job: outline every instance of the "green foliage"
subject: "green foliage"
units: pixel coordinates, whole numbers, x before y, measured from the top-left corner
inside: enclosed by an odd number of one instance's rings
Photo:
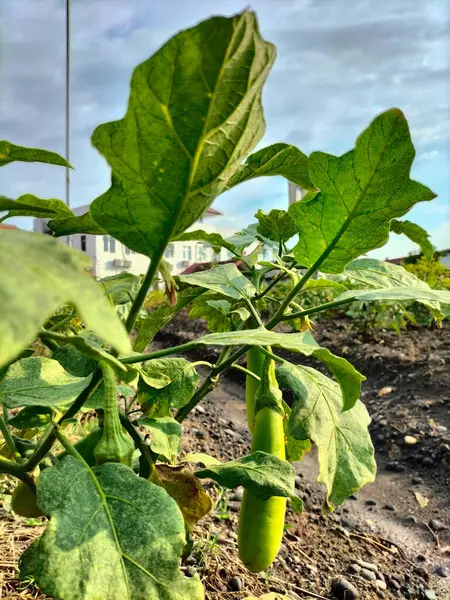
[[[72,168],[66,160],[56,153],[47,150],[30,148],[16,145],[8,141],[4,140],[0,142],[0,167],[15,161],[26,162],[40,162],[55,165],[63,166]]]
[[[132,470],[123,465],[108,463],[92,470],[86,464],[69,456],[55,466],[42,472],[38,484],[38,503],[41,510],[51,518],[42,537],[26,551],[21,561],[21,575],[31,574],[39,587],[44,593],[62,600],[121,600],[128,598],[160,600],[180,600],[184,598],[203,600],[204,596],[198,576],[186,578],[177,571],[185,539],[184,519],[174,500],[161,488],[135,475]]]
[[[326,510],[331,510],[365,484],[374,481],[376,472],[373,447],[368,432],[370,418],[364,405],[358,400],[351,410],[343,411],[344,403],[341,391],[338,385],[315,369],[286,363],[277,369],[277,377],[281,386],[292,389],[295,399],[288,425],[288,433],[297,440],[311,440],[317,445],[319,457],[319,473],[318,480],[327,486]]]
[[[358,137],[355,149],[339,157],[316,151],[309,158],[309,168],[312,181],[321,191],[308,193],[306,197],[290,206],[289,211],[295,222],[299,233],[299,241],[294,249],[294,254],[299,263],[308,267],[316,266],[326,273],[341,273],[350,260],[387,243],[391,220],[403,215],[418,202],[432,200],[436,195],[425,186],[408,178],[415,151],[410,139],[408,124],[402,112],[397,109],[392,109],[377,117],[365,131]]]
[[[241,486],[251,491],[261,499],[266,499],[272,496],[289,497],[295,495],[295,470],[288,462],[262,451],[256,451],[250,455],[219,465],[212,465],[207,468],[196,472],[198,478],[210,478],[218,482],[221,486],[231,489]]]
[[[435,194],[409,177],[414,151],[406,120],[398,108],[380,114],[358,138],[354,149],[339,158],[316,151],[309,158],[293,145],[277,143],[248,156],[265,132],[260,93],[275,57],[275,48],[260,37],[254,13],[246,11],[231,18],[214,17],[176,35],[133,72],[128,109],[123,119],[97,127],[91,140],[111,166],[111,188],[92,203],[90,212],[77,217],[60,201],[25,195],[14,201],[0,196],[0,209],[7,217],[25,215],[46,218],[57,237],[74,233],[109,234],[152,260],[145,276],[122,273],[97,282],[85,272],[92,266],[86,256],[47,236],[23,231],[0,231],[0,401],[4,406],[0,471],[30,484],[38,471],[37,508],[49,518],[44,533],[21,558],[21,575],[31,577],[45,594],[64,600],[203,600],[204,592],[198,577],[186,578],[179,571],[180,558],[189,550],[185,535],[212,507],[199,479],[211,478],[226,487],[245,486],[239,552],[250,571],[263,570],[274,560],[281,542],[287,497],[295,511],[303,508],[295,494],[293,462],[317,445],[320,480],[327,488],[324,510],[328,512],[376,476],[373,449],[368,431],[369,415],[359,399],[364,376],[344,359],[317,345],[308,318],[333,309],[364,312],[371,306],[373,322],[391,319],[398,331],[406,321],[422,323],[422,311],[440,323],[450,307],[450,277],[439,261],[423,258],[406,268],[359,256],[386,243],[390,232],[406,234],[431,256],[428,234],[402,217],[419,201],[431,200]],[[251,455],[223,464],[207,454],[180,456],[181,423],[231,367],[245,370],[249,425],[253,435]],[[259,176],[282,176],[310,191],[286,210],[257,211],[257,221],[227,239],[201,230],[186,232],[220,193]],[[231,251],[245,270],[232,263],[173,278],[162,257],[169,241],[194,240]],[[211,333],[176,347],[167,346],[140,355],[174,316],[186,309],[191,318],[206,318]],[[0,142],[0,166],[18,160],[70,166],[55,153]],[[99,423],[89,419],[94,429],[73,447],[61,432],[90,409],[96,409]],[[200,386],[195,364],[179,355],[210,346],[222,347],[215,365],[200,361],[209,370]],[[319,360],[334,377],[272,355],[275,348],[282,349]],[[262,369],[265,355],[281,364],[268,380]],[[282,399],[278,385],[293,390],[292,410]],[[166,292],[150,291],[156,280],[165,282]],[[283,322],[299,330],[294,334],[278,328]],[[248,353],[248,371],[236,362]],[[56,440],[65,447],[54,461]],[[293,236],[299,239],[292,250],[285,246]],[[206,465],[194,475],[190,463]],[[7,408],[23,408],[11,419]],[[270,261],[259,261],[267,250],[273,255]]]
[[[429,259],[433,258],[434,250],[429,239],[429,234],[420,226],[408,220],[400,221],[396,219],[392,219],[390,227],[391,231],[397,234],[404,234],[412,241],[418,244],[425,257]]]
[[[121,324],[96,285],[88,276],[84,269],[90,266],[90,261],[84,254],[75,251],[47,236],[17,230],[0,232],[0,271],[2,275],[2,284],[0,288],[0,304],[2,308],[0,316],[0,337],[2,341],[0,352],[0,367],[6,364],[29,344],[50,314],[62,304],[71,303],[76,306],[82,317],[95,333],[113,345],[121,352],[126,353],[130,345]],[[22,302],[25,297],[28,301]]]

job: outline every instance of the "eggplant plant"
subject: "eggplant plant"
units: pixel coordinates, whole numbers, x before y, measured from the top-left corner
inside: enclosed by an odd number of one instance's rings
[[[212,502],[201,482],[209,478],[226,488],[245,487],[239,530],[239,554],[249,570],[257,572],[271,566],[282,540],[286,502],[301,512],[302,502],[295,494],[295,463],[316,444],[319,464],[318,480],[327,487],[322,510],[327,514],[376,475],[374,452],[368,431],[369,415],[359,397],[364,376],[343,358],[318,345],[308,317],[334,307],[364,301],[420,302],[439,323],[443,319],[440,304],[450,304],[450,291],[433,289],[399,266],[363,256],[386,243],[392,228],[398,233],[400,220],[416,203],[436,197],[429,188],[409,178],[414,151],[404,113],[395,107],[377,116],[357,140],[354,148],[340,157],[314,151],[309,157],[293,145],[280,142],[252,153],[266,130],[260,95],[275,58],[275,47],[261,38],[254,13],[247,11],[229,18],[214,17],[176,35],[133,72],[127,112],[122,119],[98,126],[91,141],[111,167],[111,187],[91,203],[89,213],[76,217],[62,201],[27,194],[16,199],[0,198],[2,217],[29,216],[49,219],[52,236],[17,230],[0,230],[0,401],[3,406],[0,472],[18,479],[13,505],[18,514],[46,516],[46,530],[20,557],[20,574],[30,577],[45,594],[63,600],[200,600],[205,596],[199,575],[187,578],[179,567],[195,524],[211,510]],[[248,425],[253,437],[252,453],[226,464],[205,455],[180,456],[182,423],[231,367],[245,370]],[[188,230],[221,193],[260,176],[281,176],[309,191],[306,196],[285,210],[257,211],[257,222],[227,240],[218,234]],[[98,282],[88,275],[89,259],[56,239],[74,233],[107,234],[151,260],[144,276],[123,273]],[[169,242],[193,239],[230,250],[234,259],[205,271],[172,278],[162,257]],[[156,335],[183,307],[207,319],[210,332],[188,343],[156,351],[148,347]],[[0,141],[0,166],[16,161],[35,161],[69,168],[65,160],[53,152],[23,147]],[[81,413],[96,410],[99,425],[74,446],[68,439],[67,428]],[[202,380],[189,353],[207,346],[221,347],[219,358]],[[142,307],[159,273],[166,282],[168,301],[148,314]],[[315,287],[334,288],[332,301],[302,309],[302,292]],[[329,371],[328,375],[301,364],[301,356],[313,356]],[[274,261],[258,261],[261,248],[273,247]],[[278,355],[282,348],[299,354],[295,365]],[[282,299],[274,299],[270,291],[281,283],[288,288]],[[264,323],[264,306],[276,301],[272,316]],[[282,390],[292,389],[292,407],[283,400]],[[282,323],[293,326],[289,332],[276,326]]]

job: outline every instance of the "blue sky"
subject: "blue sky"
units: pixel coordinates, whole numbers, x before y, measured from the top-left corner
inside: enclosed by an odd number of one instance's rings
[[[294,143],[307,154],[317,149],[340,155],[352,147],[356,137],[379,112],[397,105],[408,119],[417,153],[412,176],[432,188],[439,196],[434,202],[418,204],[406,217],[429,229],[434,244],[440,249],[450,246],[450,5],[446,0],[256,0],[249,4],[258,14],[262,35],[277,45],[278,57],[266,85],[263,98],[268,130],[259,147],[278,141]],[[72,0],[72,127],[71,162],[76,169],[72,176],[71,194],[73,206],[89,203],[109,187],[109,167],[90,143],[90,135],[97,124],[122,117],[126,107],[129,79],[133,68],[148,57],[174,33],[210,16],[214,14],[230,15],[245,8],[245,2],[237,0],[109,0]],[[3,0],[0,24],[2,33],[1,56],[0,138],[19,144],[64,152],[64,1],[58,0]],[[258,208],[287,207],[287,183],[281,178],[264,178],[247,183],[219,197],[213,206],[225,213],[219,224],[238,229],[249,223]],[[42,197],[64,198],[64,170],[37,164],[14,164],[2,169],[1,192],[11,197],[30,192]],[[380,258],[405,255],[416,246],[394,233],[387,247],[374,252]],[[15,220],[19,226],[30,227],[30,219]]]

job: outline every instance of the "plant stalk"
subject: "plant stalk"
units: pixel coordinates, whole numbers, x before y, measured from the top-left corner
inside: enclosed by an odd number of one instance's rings
[[[134,300],[125,324],[127,332],[131,332],[135,324],[140,310],[143,305],[148,292],[158,269],[159,263],[162,257],[163,249],[158,256],[151,260],[147,272],[139,290]]]
[[[330,302],[314,307],[300,311],[291,313],[285,315],[280,319],[283,321],[287,321],[293,319],[302,317],[320,312],[341,306],[355,301],[355,298],[348,299],[338,300]]]
[[[22,457],[18,451],[14,441],[7,425],[3,417],[0,416],[0,430],[4,438],[5,442],[13,456],[15,461],[18,463],[23,463],[24,461]]]

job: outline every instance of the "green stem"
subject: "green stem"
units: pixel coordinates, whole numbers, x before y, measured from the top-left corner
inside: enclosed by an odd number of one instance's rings
[[[17,478],[23,482],[30,487],[30,488],[34,493],[36,490],[36,486],[32,478],[24,471],[23,466],[6,459],[0,457],[0,473],[4,473],[12,476]]]
[[[297,318],[302,317],[324,311],[344,305],[355,301],[354,297],[349,299],[338,300],[330,302],[314,307],[297,312],[290,313],[286,315],[282,316],[281,320],[285,321]]]
[[[63,319],[48,329],[48,331],[54,332],[64,327],[65,324],[69,322],[74,318],[75,313],[73,312],[72,312]]]
[[[147,272],[133,303],[126,321],[126,331],[131,332],[134,326],[142,306],[143,306],[145,299],[153,281],[154,277],[157,272],[160,260],[161,260],[164,249],[164,247],[159,254],[151,260]]]
[[[167,356],[174,354],[183,353],[195,349],[200,345],[195,340],[184,344],[146,354],[139,354],[123,357],[119,359],[121,363],[126,364],[133,364],[139,362],[143,362]]]
[[[263,291],[259,293],[254,296],[255,300],[258,300],[262,298],[276,285],[283,279],[287,277],[287,273],[283,271],[282,271],[278,276],[271,281]]]
[[[260,350],[267,356],[277,362],[281,363],[285,363],[286,361],[282,358],[274,354],[263,347],[261,347]]]
[[[135,426],[125,414],[119,413],[121,423],[130,436],[133,440],[137,449],[141,452],[141,456],[145,459],[144,465],[141,461],[140,472],[140,476],[147,479],[149,478],[155,469],[155,463],[158,458],[158,454],[154,453],[141,437]]]
[[[191,363],[191,366],[195,368],[197,366],[206,366],[212,369],[213,367],[212,363],[205,361],[198,361]]]
[[[263,323],[258,312],[249,298],[244,298],[246,304],[251,314],[255,320],[258,326],[263,326]]]
[[[0,430],[4,438],[5,442],[13,456],[15,461],[18,463],[22,463],[24,462],[19,452],[18,451],[7,425],[3,417],[0,417]]]
[[[0,217],[0,223],[1,223],[7,219],[8,217],[9,219],[9,213],[8,213],[2,217]]]
[[[243,372],[244,373],[259,382],[260,382],[260,377],[248,369],[238,364],[234,363],[235,364],[230,365],[230,368],[233,368]]]

